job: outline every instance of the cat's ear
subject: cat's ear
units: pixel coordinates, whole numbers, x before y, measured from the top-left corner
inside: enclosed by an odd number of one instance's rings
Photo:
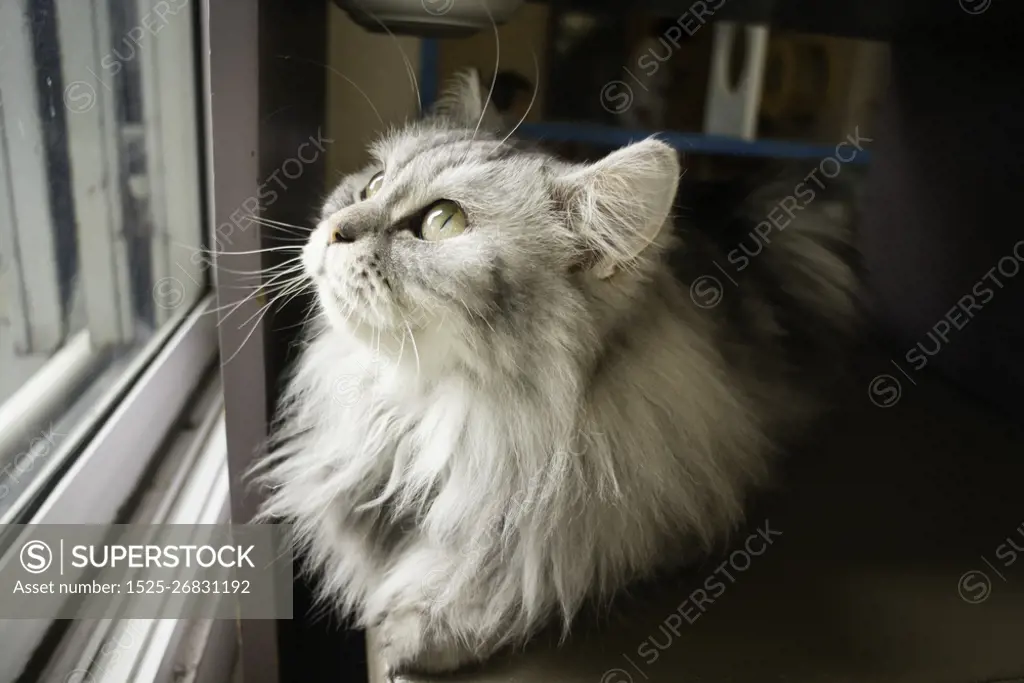
[[[679,181],[680,167],[677,151],[653,137],[613,152],[596,163],[577,168],[556,179],[556,193],[564,207],[570,227],[579,235],[584,266],[592,268],[597,277],[608,278],[622,266],[636,259],[657,237],[669,219]]]
[[[490,102],[484,110],[490,84],[481,84],[479,73],[475,68],[470,68],[455,75],[435,104],[432,112],[433,116],[446,120],[460,127],[476,129],[479,125],[480,130],[488,130],[496,133],[501,130],[503,122],[501,117]]]

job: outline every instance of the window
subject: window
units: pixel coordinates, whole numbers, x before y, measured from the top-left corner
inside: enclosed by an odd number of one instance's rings
[[[100,0],[10,0],[0,7],[3,52],[0,59],[0,407],[1,511],[9,511],[46,469],[40,461],[57,447],[81,413],[79,402],[94,404],[144,346],[191,307],[205,287],[199,252],[201,229],[199,141],[191,8],[183,2],[157,2],[144,14],[145,4]]]
[[[202,247],[205,222],[202,95],[198,45],[199,4],[186,0],[3,0],[0,4],[0,524],[122,522],[125,508],[202,380],[216,373],[216,336]],[[21,671],[49,624],[0,623],[0,681]],[[15,540],[6,526],[0,527],[0,556],[11,549]]]

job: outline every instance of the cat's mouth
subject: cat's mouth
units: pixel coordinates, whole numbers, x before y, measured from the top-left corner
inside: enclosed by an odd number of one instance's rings
[[[431,305],[433,299],[429,293],[410,291],[382,258],[371,253],[348,254],[344,260],[326,258],[326,254],[321,255],[313,253],[307,263],[307,273],[315,284],[321,306],[334,327],[349,329],[355,326],[374,331],[410,331],[425,327],[439,318],[439,304]]]
[[[355,278],[338,281],[326,274],[315,278],[318,286],[320,302],[333,323],[350,328],[369,328],[375,331],[406,331],[420,329],[436,317],[428,307],[415,302],[406,294],[394,291],[392,284],[383,276],[378,281],[373,273],[364,278],[358,271]]]

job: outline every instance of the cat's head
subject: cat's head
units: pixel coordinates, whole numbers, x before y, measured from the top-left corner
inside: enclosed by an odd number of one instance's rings
[[[383,136],[370,147],[370,164],[345,178],[329,196],[302,256],[306,272],[316,285],[319,302],[331,325],[371,343],[405,343],[407,335],[430,338],[453,347],[497,343],[490,335],[549,334],[539,327],[589,316],[588,307],[603,288],[623,286],[644,275],[644,264],[657,253],[658,238],[668,222],[680,172],[676,151],[652,138],[618,150],[593,164],[571,164],[504,139],[491,112],[484,109],[486,92],[473,71],[459,78],[429,116]]]

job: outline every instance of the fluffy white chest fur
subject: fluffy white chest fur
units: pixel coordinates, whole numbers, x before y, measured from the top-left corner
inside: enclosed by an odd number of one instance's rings
[[[406,610],[425,635],[434,623],[449,657],[460,663],[527,636],[556,612],[568,621],[585,598],[605,594],[673,559],[673,543],[685,539],[707,544],[739,519],[745,486],[764,473],[765,444],[748,407],[727,385],[724,372],[688,339],[687,329],[664,312],[664,327],[639,340],[648,363],[634,367],[623,357],[590,387],[565,357],[532,383],[483,379],[435,361],[452,353],[423,343],[415,354],[410,345],[398,355],[382,355],[334,330],[325,330],[312,344],[292,387],[304,389],[291,422],[309,430],[292,436],[272,477],[279,485],[267,511],[293,520],[323,576],[325,592],[369,625]],[[458,643],[472,643],[468,652],[459,652]]]

